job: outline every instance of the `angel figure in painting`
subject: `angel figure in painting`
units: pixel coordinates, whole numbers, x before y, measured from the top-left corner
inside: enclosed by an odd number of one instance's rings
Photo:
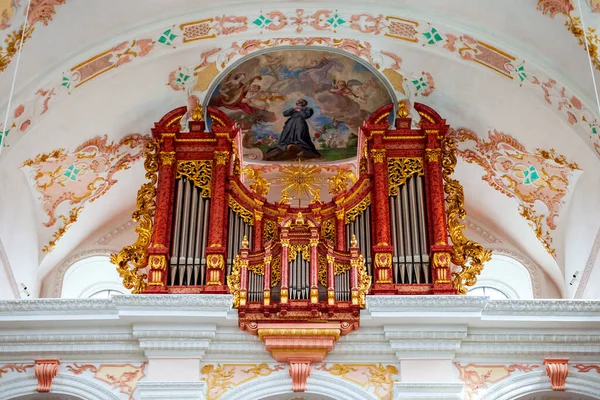
[[[265,159],[269,161],[283,161],[281,160],[316,158],[322,156],[317,150],[311,139],[308,126],[306,120],[310,118],[314,112],[312,108],[308,107],[308,102],[304,99],[298,99],[295,107],[289,108],[283,112],[283,116],[288,117],[284,125],[278,144],[267,151]]]
[[[252,114],[254,110],[245,102],[243,102],[249,90],[249,88],[255,81],[259,81],[263,78],[260,76],[256,76],[245,82],[246,77],[246,73],[239,73],[232,77],[228,76],[225,81],[218,90],[219,95],[218,100],[218,105],[219,105],[232,110],[238,109],[248,114]]]

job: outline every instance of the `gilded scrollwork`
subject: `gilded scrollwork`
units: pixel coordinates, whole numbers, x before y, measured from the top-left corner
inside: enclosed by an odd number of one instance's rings
[[[277,229],[277,225],[275,221],[271,220],[265,220],[264,223],[263,231],[264,243],[266,243],[275,238]]]
[[[400,158],[388,158],[388,178],[389,196],[398,196],[398,188],[406,183],[406,182],[411,176],[415,175],[424,176],[423,159],[418,157],[404,157]]]
[[[368,193],[360,202],[345,213],[345,223],[347,224],[352,222],[359,215],[366,210],[371,203],[371,197]]]
[[[309,245],[305,244],[293,244],[292,246],[291,244],[288,254],[288,259],[289,261],[293,261],[297,256],[299,252],[301,253],[302,257],[305,261],[310,261],[310,252]]]
[[[460,271],[452,273],[454,286],[459,294],[466,294],[467,290],[466,286],[473,286],[477,280],[477,275],[481,273],[485,263],[491,259],[491,252],[485,249],[479,244],[466,238],[463,233],[465,226],[460,222],[466,218],[466,212],[464,208],[464,195],[462,185],[456,180],[452,178],[457,160],[455,152],[456,141],[453,139],[446,139],[442,141],[443,160],[442,158],[444,185],[444,190],[446,194],[446,209],[448,221],[448,229],[453,245],[452,262],[461,268]]]
[[[136,242],[132,245],[124,247],[119,253],[111,255],[111,262],[117,265],[117,270],[120,276],[123,280],[123,285],[129,289],[133,289],[132,293],[137,294],[141,293],[147,286],[147,274],[138,272],[147,265],[147,249],[151,242],[153,222],[153,217],[156,206],[155,202],[157,178],[157,172],[159,168],[158,153],[159,155],[159,144],[153,140],[146,143],[146,156],[144,164],[147,182],[142,185],[137,194],[137,209],[132,215],[132,219],[140,224],[134,229],[138,236]]]
[[[229,206],[235,213],[241,217],[243,221],[251,225],[255,224],[254,223],[254,217],[253,213],[249,211],[241,205],[231,196],[229,196]]]
[[[357,267],[359,298],[359,306],[364,309],[366,302],[366,296],[370,290],[372,278],[368,274],[364,257],[360,255],[357,261]]]
[[[238,308],[240,304],[241,277],[241,260],[239,255],[235,255],[234,261],[231,273],[227,278],[227,284],[229,288],[230,292],[233,296],[233,307]]]
[[[327,220],[325,220],[322,225],[322,236],[327,240],[332,241],[330,242],[335,242],[336,238],[335,224],[335,220],[331,219]]]
[[[271,266],[271,286],[273,287],[277,286],[280,282],[281,278],[281,255],[278,255],[272,259]]]
[[[197,187],[201,189],[201,196],[204,198],[211,198],[211,192],[212,164],[210,160],[186,160],[182,161],[178,161],[177,166],[176,180],[185,177],[191,181]]]

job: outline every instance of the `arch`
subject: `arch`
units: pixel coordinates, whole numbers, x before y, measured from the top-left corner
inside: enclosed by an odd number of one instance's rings
[[[255,398],[260,399],[270,396],[285,394],[291,394],[292,382],[291,377],[287,374],[272,374],[272,375],[254,380],[235,388],[221,396],[219,400],[244,400],[250,398]],[[376,400],[377,397],[357,386],[338,378],[329,377],[324,375],[315,374],[308,377],[306,389],[305,393],[325,396],[333,398],[342,398],[346,400]],[[298,397],[302,397],[302,393],[298,393]]]
[[[540,276],[540,272],[539,268],[533,260],[519,252],[507,249],[499,248],[492,248],[492,253],[509,257],[519,262],[522,266],[526,268],[530,275],[532,284],[534,298],[541,298],[542,294]]]
[[[533,281],[530,270],[517,259],[505,254],[499,254],[494,250],[491,260],[487,262],[482,272],[477,278],[477,284],[470,289],[475,289],[479,287],[490,287],[503,293],[510,299],[530,299],[534,298]]]
[[[54,273],[52,297],[56,298],[60,298],[61,296],[63,286],[63,282],[66,271],[74,264],[86,258],[94,256],[109,256],[114,253],[118,253],[118,250],[102,248],[100,249],[91,249],[80,252],[70,256],[61,263]]]
[[[52,380],[52,386],[51,393],[64,394],[88,400],[119,400],[118,396],[109,390],[93,382],[78,376],[59,374]],[[38,385],[37,378],[33,375],[29,375],[6,380],[2,382],[2,386],[0,389],[0,398],[7,399],[32,394],[37,394],[36,389]]]
[[[396,104],[397,100],[394,89],[387,78],[374,66],[368,63],[365,59],[346,51],[315,43],[308,46],[296,46],[280,45],[269,48],[259,50],[251,51],[246,55],[236,60],[229,65],[217,75],[213,78],[203,100],[203,107],[206,109],[208,102],[214,93],[219,84],[221,84],[230,73],[241,65],[250,60],[265,54],[279,52],[288,50],[293,51],[299,51],[308,50],[316,52],[331,53],[339,55],[353,60],[371,72],[385,87],[394,104]]]
[[[516,399],[522,396],[542,391],[551,391],[552,387],[549,379],[545,371],[527,373],[507,380],[491,388],[480,400],[509,400]],[[566,381],[566,392],[590,396],[596,399],[599,392],[600,394],[600,379],[593,378],[585,374],[570,371]]]

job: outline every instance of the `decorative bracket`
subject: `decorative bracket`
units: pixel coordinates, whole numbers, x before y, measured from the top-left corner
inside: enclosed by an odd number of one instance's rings
[[[309,375],[311,363],[322,362],[326,355],[333,350],[335,342],[341,334],[349,333],[353,329],[352,325],[345,322],[335,323],[307,323],[295,324],[292,328],[289,324],[264,323],[251,323],[245,328],[250,332],[259,336],[265,343],[266,350],[270,351],[275,361],[288,363],[290,367],[289,373],[292,379],[292,391],[297,392],[302,392],[306,390],[306,382]]]
[[[59,359],[41,359],[39,360],[35,360],[35,369],[34,371],[38,381],[37,392],[50,392],[52,384],[52,382],[58,371]]]
[[[544,363],[546,367],[546,372],[551,382],[553,391],[565,391],[566,389],[565,385],[568,374],[568,358],[561,359],[555,358],[545,358]]]

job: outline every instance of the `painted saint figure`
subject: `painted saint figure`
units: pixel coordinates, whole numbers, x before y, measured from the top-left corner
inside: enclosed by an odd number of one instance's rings
[[[288,109],[283,112],[283,116],[288,117],[284,125],[279,141],[277,145],[269,149],[264,158],[269,161],[279,161],[300,158],[304,159],[321,157],[321,154],[318,152],[311,139],[308,126],[306,120],[310,118],[314,112],[312,108],[307,107],[308,103],[305,99],[300,99],[296,101],[296,106]]]

